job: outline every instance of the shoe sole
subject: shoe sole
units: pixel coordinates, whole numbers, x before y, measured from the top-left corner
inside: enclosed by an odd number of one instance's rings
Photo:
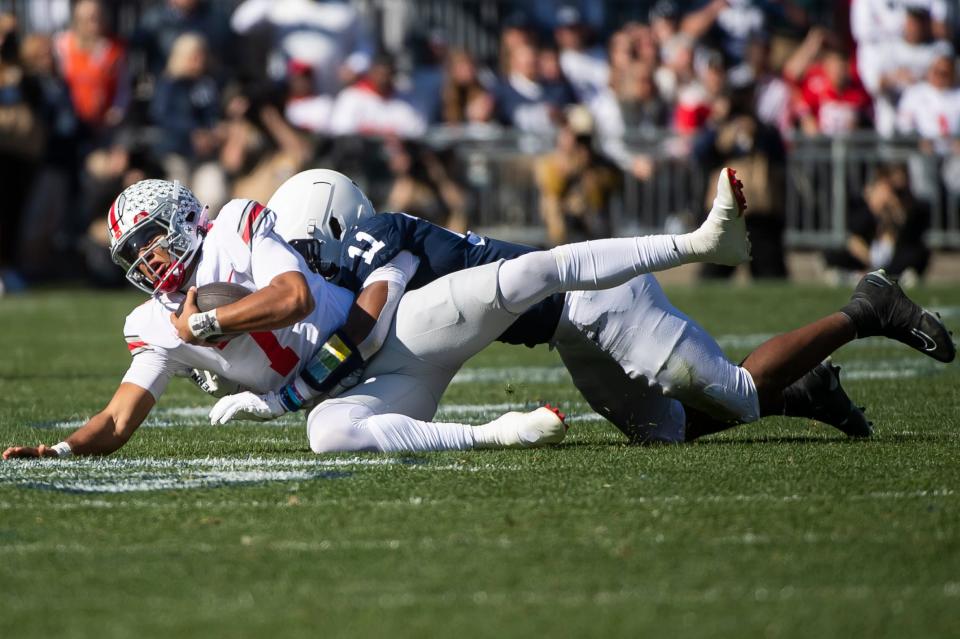
[[[746,198],[743,192],[743,183],[736,176],[736,170],[730,168],[726,168],[727,177],[736,202],[738,207],[739,215],[742,216],[747,209],[747,203]]]

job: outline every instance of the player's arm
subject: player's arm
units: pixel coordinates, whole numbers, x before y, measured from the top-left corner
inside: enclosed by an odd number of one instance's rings
[[[57,457],[71,454],[80,455],[107,455],[121,448],[145,419],[156,402],[154,396],[147,390],[135,384],[126,382],[121,384],[107,406],[62,442],[54,446],[40,445],[36,447],[9,447],[2,454],[3,459],[22,457]]]
[[[251,294],[235,302],[201,314],[196,305],[196,290],[188,291],[183,310],[178,317],[172,314],[171,318],[180,339],[187,343],[198,344],[209,334],[236,333],[272,330],[289,326],[307,317],[314,309],[315,302],[308,283],[300,268],[299,258],[293,250],[271,232],[254,240],[252,251],[253,274],[255,282],[264,284]]]
[[[407,284],[416,271],[419,260],[407,251],[401,251],[388,263],[374,270],[364,281],[364,286],[350,310],[345,324],[330,336],[296,378],[278,391],[257,395],[249,391],[221,398],[210,412],[211,423],[223,424],[238,416],[249,419],[272,419],[333,395],[349,385],[344,381],[362,369],[366,361],[378,351],[386,338],[396,310]]]
[[[373,271],[364,282],[364,286],[350,310],[347,320],[342,329],[356,346],[364,362],[371,358],[380,348],[385,340],[400,300],[419,265],[419,259],[408,251],[401,251],[389,262]]]

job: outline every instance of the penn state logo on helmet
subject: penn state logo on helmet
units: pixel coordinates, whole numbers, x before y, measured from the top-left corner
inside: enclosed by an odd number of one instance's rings
[[[173,292],[182,285],[191,264],[199,249],[207,227],[206,210],[190,190],[175,182],[152,179],[140,181],[126,188],[113,202],[108,212],[107,225],[110,241],[111,259],[125,270],[127,279],[143,291],[151,294]],[[170,256],[170,263],[158,269],[152,266],[148,258],[155,248],[164,248]]]

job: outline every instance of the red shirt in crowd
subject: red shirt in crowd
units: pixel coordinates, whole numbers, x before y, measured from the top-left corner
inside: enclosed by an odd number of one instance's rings
[[[806,73],[800,84],[800,97],[796,107],[798,116],[811,115],[816,119],[820,132],[827,135],[833,135],[850,131],[857,128],[864,121],[870,118],[872,110],[872,100],[858,79],[852,76],[843,88],[834,87],[822,65],[816,64]]]

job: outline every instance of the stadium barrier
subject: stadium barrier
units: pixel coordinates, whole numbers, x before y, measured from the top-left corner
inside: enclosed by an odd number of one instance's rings
[[[798,137],[789,141],[786,165],[786,186],[782,208],[786,227],[785,241],[789,248],[820,249],[843,246],[848,207],[859,196],[879,165],[898,163],[907,165],[914,194],[931,206],[931,228],[927,238],[933,248],[960,249],[960,189],[948,187],[955,160],[922,153],[914,139],[888,140],[868,131],[845,137]],[[551,151],[552,140],[533,137],[494,127],[475,129],[436,127],[423,139],[430,147],[453,149],[463,169],[464,180],[474,196],[472,222],[478,226],[510,228],[515,236],[542,237],[542,225],[538,212],[538,195],[533,173],[533,157]],[[611,208],[612,225],[617,234],[670,231],[695,223],[702,213],[707,186],[705,172],[689,159],[686,141],[665,130],[658,134],[626,140],[628,150],[649,156],[655,165],[651,178],[645,181],[626,176]]]

